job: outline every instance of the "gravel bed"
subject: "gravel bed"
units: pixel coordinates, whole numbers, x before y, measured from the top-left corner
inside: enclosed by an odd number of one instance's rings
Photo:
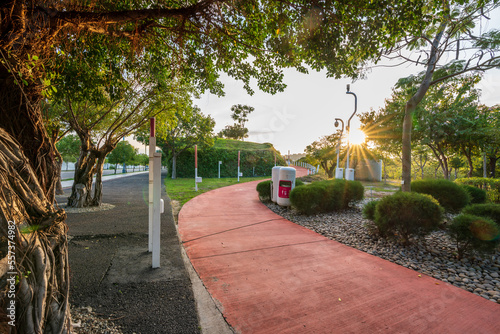
[[[71,314],[72,328],[71,333],[76,334],[123,334],[119,326],[112,322],[113,319],[106,319],[99,316],[93,311],[91,307],[84,307],[80,308],[71,308]]]
[[[436,231],[425,237],[415,240],[408,246],[401,245],[395,240],[387,239],[379,237],[372,222],[362,217],[361,207],[368,200],[365,200],[354,208],[340,212],[320,214],[308,216],[299,214],[296,210],[281,207],[274,203],[268,203],[267,206],[275,213],[297,224],[312,230],[328,238],[373,255],[433,277],[461,288],[494,302],[500,303],[500,252],[482,257],[475,255],[459,260],[454,256],[455,248],[444,231]]]

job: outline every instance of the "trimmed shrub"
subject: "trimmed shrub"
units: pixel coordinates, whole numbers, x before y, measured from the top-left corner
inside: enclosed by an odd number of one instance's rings
[[[294,188],[290,193],[290,201],[292,205],[300,212],[307,215],[320,212],[322,211],[321,204],[325,197],[326,191],[326,187],[312,184],[310,185],[306,185]]]
[[[352,203],[362,200],[364,197],[364,188],[360,181],[348,181],[339,179],[333,180],[313,183],[316,184],[321,184],[326,186],[326,196],[322,205],[323,210],[327,212],[335,211],[343,209],[347,209]]]
[[[375,213],[376,207],[379,201],[378,200],[374,200],[365,204],[365,205],[362,212],[363,213],[363,217],[366,219],[374,220],[375,218]]]
[[[313,183],[318,186],[324,187],[325,195],[321,203],[321,207],[322,211],[327,212],[337,211],[343,209],[343,202],[344,198],[343,197],[345,186],[345,180],[330,180],[328,181],[324,181]]]
[[[467,207],[463,209],[462,213],[476,216],[485,217],[491,219],[500,227],[500,204],[488,203],[484,204],[474,204]]]
[[[461,187],[457,184],[451,181],[442,179],[435,180],[419,180],[411,182],[411,188],[413,192],[432,195],[446,211],[457,212],[470,203],[470,197],[466,190]]]
[[[304,185],[304,182],[299,179],[296,179],[295,182],[295,187],[296,187]]]
[[[348,208],[352,203],[360,201],[364,198],[364,188],[361,182],[357,181],[346,181],[346,186],[344,194],[344,208]]]
[[[423,236],[436,229],[441,221],[443,214],[443,210],[435,199],[428,195],[411,192],[398,192],[393,195],[385,197],[378,201],[375,211],[375,224],[382,235],[390,235],[399,236],[405,244],[409,244],[409,239],[413,236]]]
[[[337,180],[329,180],[314,182],[308,185],[297,187],[291,192],[290,196],[291,204],[301,212],[307,214],[336,211],[348,208],[351,203],[363,199],[364,193],[364,188],[359,181],[348,181],[335,179]],[[309,198],[305,198],[306,194],[312,196]],[[298,189],[308,188],[308,190],[298,190]],[[295,193],[293,192],[301,194],[292,195]]]
[[[455,182],[459,184],[464,184],[476,187],[485,190],[487,193],[487,201],[494,203],[500,203],[500,179],[487,178],[479,177],[473,177],[471,178],[464,178],[456,179]]]
[[[471,200],[470,204],[481,204],[486,202],[486,200],[487,194],[485,190],[472,186],[464,184],[463,184],[459,186],[466,190],[469,195]]]
[[[458,258],[461,259],[464,255],[472,250],[474,250],[480,253],[489,253],[495,251],[499,243],[499,236],[500,232],[499,228],[494,221],[488,218],[466,214],[462,214],[455,217],[448,228],[448,233],[451,239],[453,240],[457,247]]]
[[[259,195],[259,199],[262,201],[270,201],[271,199],[271,185],[272,181],[270,180],[266,180],[268,181],[263,181],[259,183],[258,183],[256,188]]]

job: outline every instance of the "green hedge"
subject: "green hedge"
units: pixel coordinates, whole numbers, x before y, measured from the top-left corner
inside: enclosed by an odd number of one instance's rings
[[[374,220],[375,218],[375,212],[377,204],[378,204],[378,200],[373,200],[369,202],[365,204],[365,205],[362,212],[365,219]]]
[[[419,180],[411,182],[411,190],[414,192],[430,195],[436,199],[445,210],[453,212],[457,212],[469,204],[471,200],[468,192],[457,184],[451,181],[443,179],[427,179],[423,180]]]
[[[411,192],[398,192],[392,195],[384,197],[377,202],[374,215],[375,224],[382,235],[387,236],[397,236],[402,239],[403,243],[408,244],[412,236],[420,236],[425,235],[437,228],[442,219],[443,211],[437,200],[428,195]]]
[[[470,178],[459,178],[454,181],[459,184],[463,184],[476,187],[485,190],[487,193],[487,201],[494,203],[500,203],[500,179],[496,179],[479,177],[474,177]]]
[[[498,246],[500,229],[491,219],[467,214],[462,214],[455,217],[448,228],[448,234],[453,241],[457,248],[458,258],[462,258],[466,253],[472,250],[482,253],[489,253],[494,251]]]
[[[256,188],[259,195],[259,199],[262,201],[270,201],[271,199],[271,185],[272,181],[271,180],[267,180],[259,183],[258,183]]]
[[[310,184],[294,188],[290,195],[290,199],[292,206],[296,208],[300,213],[309,214],[324,212],[330,212],[348,208],[352,203],[363,199],[364,193],[364,186],[358,181],[332,180],[314,182]]]
[[[314,213],[318,213],[322,211],[322,202],[326,195],[326,187],[315,185],[314,184],[300,186],[293,189],[290,194],[290,201],[293,207],[303,214],[309,215]]]
[[[461,184],[460,186],[467,191],[471,199],[471,204],[480,204],[485,203],[487,198],[487,194],[485,190],[469,185],[465,184]]]
[[[212,148],[198,149],[198,176],[209,178],[214,178],[218,177],[218,162],[222,161],[220,168],[221,177],[237,177],[238,157],[238,150],[210,147]],[[274,149],[269,149],[265,150],[241,150],[240,157],[240,171],[244,177],[257,176],[271,176],[272,169],[274,166]],[[180,154],[177,159],[176,164],[177,177],[183,178],[185,177],[194,178],[194,149],[189,149]],[[285,165],[285,162],[278,152],[276,153],[277,165]]]
[[[468,206],[462,210],[462,213],[472,215],[489,218],[496,222],[496,223],[500,228],[500,204],[487,203],[485,204],[475,204]]]

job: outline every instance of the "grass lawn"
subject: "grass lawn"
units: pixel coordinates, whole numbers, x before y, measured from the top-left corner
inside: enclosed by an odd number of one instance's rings
[[[175,179],[167,178],[165,180],[166,191],[170,198],[179,202],[181,206],[191,199],[203,193],[214,189],[231,185],[238,183],[236,178],[203,178],[202,182],[198,184],[198,192],[195,191],[195,187],[194,178],[179,178]],[[268,179],[271,177],[240,177],[240,183]]]
[[[381,182],[375,182],[361,181],[365,189],[365,198],[378,198],[390,195],[400,190],[401,186],[400,181],[396,180],[387,180],[387,183]]]

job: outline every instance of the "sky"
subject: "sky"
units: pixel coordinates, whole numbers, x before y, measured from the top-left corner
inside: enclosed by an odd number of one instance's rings
[[[349,78],[337,80],[326,77],[326,72],[311,71],[307,74],[302,74],[292,69],[284,70],[284,83],[288,85],[284,92],[273,95],[262,92],[255,88],[255,94],[251,97],[243,88],[243,84],[224,75],[220,76],[225,86],[225,96],[220,98],[207,92],[195,101],[205,115],[210,115],[216,120],[215,133],[234,122],[230,117],[232,105],[239,104],[249,105],[256,109],[250,115],[246,126],[249,130],[249,137],[244,140],[261,143],[270,142],[283,154],[290,153],[303,153],[306,146],[323,136],[336,132],[334,124],[336,118],[344,119],[345,124],[354,111],[354,96],[346,94],[346,84],[350,84],[350,90],[357,95],[357,114],[382,107],[385,99],[390,97],[391,89],[400,78],[421,72],[425,68],[412,65],[403,65],[398,67],[386,67],[374,68],[367,75],[366,79],[353,82]],[[478,87],[482,90],[481,103],[491,106],[500,103],[500,69],[487,71]],[[500,27],[500,13],[498,9],[489,22],[484,22],[482,28]],[[355,115],[351,121],[351,130],[359,128],[359,121]]]

